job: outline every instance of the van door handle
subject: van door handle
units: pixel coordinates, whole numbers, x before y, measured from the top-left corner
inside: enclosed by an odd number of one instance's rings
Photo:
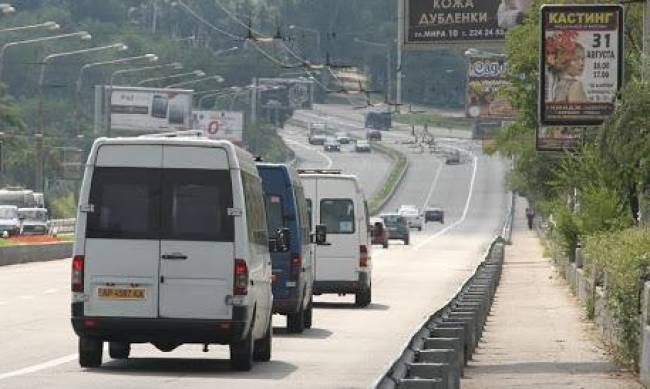
[[[167,260],[187,260],[188,258],[187,256],[181,253],[169,253],[161,256],[162,259]]]

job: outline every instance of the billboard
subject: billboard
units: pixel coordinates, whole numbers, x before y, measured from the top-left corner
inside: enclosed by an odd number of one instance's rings
[[[614,101],[622,83],[623,61],[623,7],[616,5],[572,5],[568,6],[543,6],[541,12],[540,99],[540,121],[542,126],[587,126],[600,125],[614,111]]]
[[[312,109],[313,105],[313,81],[305,79],[277,78],[260,78],[258,81],[258,95],[261,108],[282,109],[289,109],[293,110],[300,109]]]
[[[96,127],[107,129],[109,134],[114,132],[138,134],[151,133],[190,129],[192,116],[192,90],[147,88],[112,86],[104,86],[103,103],[95,106],[103,111],[96,116],[96,120],[101,120],[105,125]]]
[[[498,89],[509,84],[506,78],[507,64],[504,59],[496,57],[488,58],[482,58],[472,57],[469,61],[466,107],[466,113],[467,117],[484,119],[499,118],[505,119],[514,117],[514,111],[511,105],[504,96],[499,95]]]
[[[219,139],[228,140],[236,144],[241,145],[243,141],[244,119],[244,114],[240,111],[193,111],[193,128],[202,130],[207,137],[211,139]]]
[[[537,129],[536,147],[538,151],[573,151],[579,148],[583,141],[586,129],[582,127],[563,127],[557,126],[555,127],[541,127]]]
[[[404,47],[414,49],[421,47],[428,48],[438,44],[461,43],[469,43],[474,44],[482,42],[491,43],[505,40],[505,30],[521,23],[531,10],[531,0],[402,0],[405,13],[404,30]]]

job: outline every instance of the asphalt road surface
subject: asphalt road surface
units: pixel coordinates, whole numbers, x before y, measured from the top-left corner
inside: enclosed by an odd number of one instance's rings
[[[281,389],[302,388],[367,388],[383,373],[421,322],[453,296],[478,263],[481,255],[501,225],[507,199],[504,183],[506,163],[496,158],[484,156],[476,144],[465,139],[439,139],[441,153],[424,152],[395,142],[405,142],[409,136],[406,131],[393,131],[385,139],[408,153],[411,165],[403,184],[386,208],[392,209],[402,204],[442,206],[446,213],[446,224],[429,223],[424,231],[413,233],[410,247],[394,241],[388,250],[377,247],[372,251],[373,273],[373,304],[365,309],[353,307],[353,296],[319,296],[314,314],[314,328],[301,335],[286,335],[284,318],[276,315],[272,362],[256,364],[251,372],[237,373],[229,371],[227,346],[213,346],[208,353],[202,353],[200,345],[188,345],[166,354],[148,345],[135,345],[129,361],[113,361],[107,358],[101,369],[81,369],[76,362],[77,341],[69,322],[69,260],[0,267],[0,388],[100,389],[111,388],[222,388]],[[388,164],[378,156],[370,156],[367,163],[348,152],[327,154],[334,166],[359,175],[365,188],[376,187],[386,174],[376,164]],[[327,166],[331,162],[318,151],[293,143],[304,167]],[[359,112],[337,107],[336,121],[361,135]],[[462,150],[462,164],[450,166],[444,163],[444,150]],[[288,129],[284,135],[299,144],[300,131]],[[326,118],[298,112],[297,117],[307,115],[318,121]]]

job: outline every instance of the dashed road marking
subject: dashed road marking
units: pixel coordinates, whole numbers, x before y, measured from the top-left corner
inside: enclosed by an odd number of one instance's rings
[[[45,291],[44,290],[43,294],[53,294],[57,292],[59,290],[57,289],[49,289]]]
[[[66,356],[48,361],[43,363],[34,365],[24,368],[4,373],[0,373],[0,381],[3,380],[19,376],[30,374],[67,363],[77,359],[77,354],[71,354]]]

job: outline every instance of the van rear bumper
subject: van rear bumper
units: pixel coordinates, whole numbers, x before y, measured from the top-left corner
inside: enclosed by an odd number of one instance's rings
[[[319,281],[315,280],[313,286],[314,290],[313,294],[342,293],[357,293],[368,289],[370,285],[368,273],[362,271],[359,275],[359,280],[355,281]]]
[[[124,318],[102,317],[72,317],[71,321],[75,332],[79,336],[95,337],[107,341],[115,341],[133,343],[198,343],[227,344],[243,339],[247,326],[247,311],[243,306],[241,311],[233,314],[234,320],[175,319],[159,318]]]

